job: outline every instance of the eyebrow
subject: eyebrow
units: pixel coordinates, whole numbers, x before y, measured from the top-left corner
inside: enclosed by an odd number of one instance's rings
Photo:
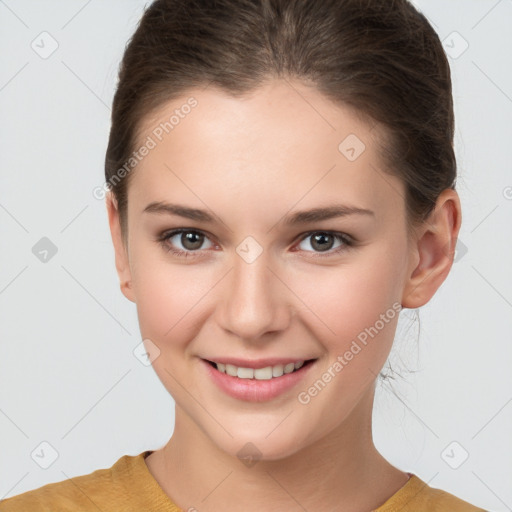
[[[354,214],[371,216],[375,217],[375,213],[370,210],[353,206],[342,205],[337,204],[331,206],[315,208],[294,213],[285,217],[283,223],[288,226],[316,222],[338,217],[343,217]],[[149,213],[173,215],[179,216],[193,220],[208,223],[214,223],[216,218],[205,210],[187,207],[187,206],[159,201],[150,203],[144,208],[143,213]]]

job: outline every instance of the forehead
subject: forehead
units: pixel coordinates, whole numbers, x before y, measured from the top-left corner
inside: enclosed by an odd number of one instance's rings
[[[270,82],[245,96],[236,98],[211,86],[194,90],[165,104],[140,123],[138,147],[151,139],[152,148],[136,166],[129,193],[137,201],[165,200],[178,194],[202,208],[198,198],[204,197],[219,205],[231,203],[234,210],[258,204],[260,208],[274,208],[280,204],[288,211],[300,199],[302,207],[315,206],[323,202],[345,201],[361,207],[386,208],[400,206],[403,199],[403,185],[397,178],[384,174],[382,161],[378,152],[378,128],[367,123],[350,108],[333,103],[313,88],[298,82],[280,80]]]

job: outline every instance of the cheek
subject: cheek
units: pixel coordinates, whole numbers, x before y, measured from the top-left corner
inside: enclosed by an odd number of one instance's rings
[[[396,272],[392,266],[384,264],[380,261],[365,265],[354,263],[346,266],[342,265],[337,269],[333,268],[310,272],[307,278],[298,276],[295,289],[299,290],[298,294],[314,315],[324,327],[326,332],[338,339],[340,335],[355,334],[366,326],[373,325],[381,313],[385,313],[399,297]]]
[[[180,384],[188,381],[186,358],[187,352],[191,346],[201,327],[201,320],[198,316],[201,311],[202,299],[211,287],[206,276],[202,279],[198,272],[191,272],[192,266],[188,267],[164,262],[155,261],[140,268],[133,278],[136,288],[138,322],[142,339],[149,339],[159,350],[158,356],[152,362],[153,369],[167,390],[178,403],[185,404],[189,398]],[[151,346],[145,346],[148,351]]]
[[[391,349],[398,319],[400,302],[400,248],[382,245],[371,250],[367,249],[363,257],[356,256],[337,267],[319,267],[306,276],[297,274],[294,278],[296,285],[292,287],[307,306],[302,318],[308,318],[308,325],[322,344],[331,364],[337,357],[349,352],[350,367],[370,368],[378,374]]]
[[[212,288],[211,273],[198,271],[198,267],[178,264],[171,262],[171,258],[163,249],[160,251],[153,249],[135,253],[133,260],[135,264],[132,270],[132,281],[137,304],[137,311],[141,333],[145,337],[159,341],[162,350],[166,349],[175,344],[185,343],[193,334],[190,330],[197,323],[193,320],[200,310],[201,306],[201,300],[208,292]]]
[[[305,384],[299,402],[310,413],[304,421],[311,421],[310,429],[314,428],[315,417],[323,416],[323,432],[336,427],[367,392],[384,365],[392,346],[400,309],[395,255],[391,254],[386,258],[382,256],[382,247],[374,253],[369,251],[365,257],[334,269],[319,269],[307,279],[302,279],[301,297],[314,314],[307,312],[302,318],[310,318],[308,325],[327,353],[326,361]]]

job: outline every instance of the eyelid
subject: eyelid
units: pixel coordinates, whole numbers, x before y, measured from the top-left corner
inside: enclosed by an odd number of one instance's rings
[[[346,233],[333,230],[323,229],[315,229],[300,234],[297,239],[297,241],[301,241],[310,236],[314,234],[321,233],[332,235],[332,236],[342,238],[340,239],[345,239],[349,242],[355,243],[356,241],[352,236]]]
[[[311,237],[312,235],[320,233],[329,235],[343,243],[340,246],[326,251],[307,251],[305,250],[301,251],[308,254],[307,258],[332,258],[343,254],[356,247],[357,242],[354,237],[346,233],[327,229],[316,229],[300,234],[298,240],[294,244],[294,246]],[[300,252],[300,249],[297,249],[293,252]]]
[[[167,248],[171,252],[178,252],[176,253],[184,252],[191,255],[198,254],[202,253],[206,249],[201,249],[193,251],[189,250],[188,251],[184,251],[180,249],[171,249],[168,243],[170,238],[183,233],[188,233],[192,232],[197,233],[204,236],[211,242],[213,246],[218,246],[218,244],[215,240],[215,237],[206,231],[201,229],[195,228],[190,228],[184,227],[182,228],[177,228],[164,231],[156,237],[156,241],[159,242]]]

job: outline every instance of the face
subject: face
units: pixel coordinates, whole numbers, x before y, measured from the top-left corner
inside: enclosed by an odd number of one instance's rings
[[[274,81],[242,99],[235,99],[212,87],[194,91],[170,103],[141,124],[140,143],[151,139],[155,143],[133,172],[128,195],[128,242],[125,256],[117,248],[117,267],[131,286],[122,291],[136,304],[141,333],[149,353],[159,354],[152,364],[161,381],[177,403],[177,421],[187,421],[225,452],[234,455],[249,441],[269,460],[285,457],[341,428],[351,412],[371,391],[391,348],[408,275],[416,262],[411,260],[407,236],[403,184],[383,171],[377,148],[377,132],[346,107],[336,106],[313,89],[299,83]],[[205,360],[216,362],[241,360],[237,366],[250,367],[273,366],[275,375],[280,374],[278,363],[309,361],[295,372],[267,380],[256,378],[246,380],[221,373]],[[164,203],[204,212],[188,216],[160,208]],[[297,216],[299,212],[327,208],[338,209],[337,215]],[[159,126],[177,111],[182,114],[168,134]],[[197,102],[193,108],[182,108],[192,96]]]

